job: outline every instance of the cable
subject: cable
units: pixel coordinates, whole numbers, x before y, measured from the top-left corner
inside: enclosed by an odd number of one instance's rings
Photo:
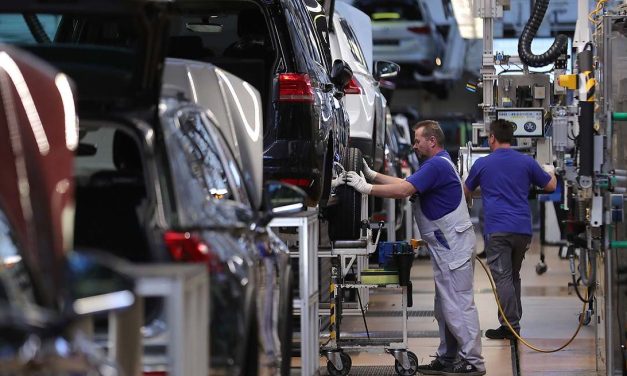
[[[560,351],[566,347],[575,339],[583,325],[587,303],[584,303],[578,326],[576,330],[570,339],[563,345],[558,348],[549,350],[545,349],[541,349],[529,343],[520,336],[513,328],[510,323],[507,319],[504,313],[497,294],[495,283],[491,274],[486,266],[482,261],[482,260],[477,257],[476,258],[481,265],[489,279],[499,312],[511,333],[526,346],[531,349],[538,352],[545,353],[551,353]]]
[[[362,303],[359,291],[357,288],[356,291],[360,307],[361,313],[362,313],[362,317],[364,324],[367,336],[367,337],[370,341],[370,339],[369,331],[365,315],[365,312]]]
[[[363,307],[359,291],[359,289],[355,289],[357,295],[360,308],[362,315],[362,317],[364,324],[368,340],[369,339],[370,340],[369,330],[368,327],[365,314],[365,311]],[[351,265],[351,273],[356,274],[354,269],[354,265],[355,264]]]

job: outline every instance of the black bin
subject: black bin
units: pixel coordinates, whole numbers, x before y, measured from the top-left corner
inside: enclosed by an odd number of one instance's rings
[[[394,256],[397,265],[399,277],[399,286],[409,286],[410,282],[411,269],[413,264],[414,258],[414,252],[410,251],[408,252],[404,251],[404,252],[395,253]]]

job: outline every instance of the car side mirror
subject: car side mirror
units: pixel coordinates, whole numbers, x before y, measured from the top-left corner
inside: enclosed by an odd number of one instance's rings
[[[378,60],[380,61],[375,61],[374,65],[373,74],[374,79],[378,81],[379,79],[383,78],[387,78],[396,77],[400,71],[400,66],[393,62],[382,60]]]
[[[307,196],[303,190],[293,185],[277,181],[269,181],[264,184],[263,201],[264,213],[259,221],[258,226],[265,226],[275,217],[279,215],[287,215],[297,213],[306,209],[305,201]]]
[[[67,273],[69,281],[69,295],[72,313],[80,316],[113,311],[130,307],[135,302],[134,289],[134,280],[129,276],[119,271],[126,262],[103,252],[71,251],[67,257]],[[131,270],[127,267],[123,270]]]
[[[349,83],[353,76],[353,72],[349,65],[344,61],[340,59],[336,59],[333,63],[331,71],[331,81],[338,89],[343,91],[344,87]]]

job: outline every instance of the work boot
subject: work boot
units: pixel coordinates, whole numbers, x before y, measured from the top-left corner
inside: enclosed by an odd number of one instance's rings
[[[417,367],[417,372],[418,374],[427,375],[442,375],[443,371],[446,367],[446,365],[439,360],[440,359],[436,357],[435,359],[431,361],[431,363],[425,365],[421,365]]]
[[[495,329],[490,329],[486,330],[485,334],[488,339],[504,339],[515,340],[516,338],[511,332],[508,327],[504,326],[500,326],[499,328]],[[519,334],[520,333],[520,329],[515,331]]]
[[[486,370],[480,371],[473,365],[469,363],[465,360],[463,360],[453,366],[445,368],[441,374],[441,375],[448,376],[464,375],[469,376],[481,376],[486,374]]]

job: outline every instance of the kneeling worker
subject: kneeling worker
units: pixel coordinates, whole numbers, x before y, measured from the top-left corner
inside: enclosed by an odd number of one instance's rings
[[[347,174],[346,182],[358,192],[387,198],[404,198],[416,195],[413,205],[414,214],[423,239],[427,242],[431,257],[435,284],[434,313],[439,325],[440,343],[434,360],[429,364],[418,367],[418,373],[429,375],[482,375],[486,373],[482,355],[479,322],[473,294],[475,235],[463,193],[462,183],[448,153],[443,149],[444,135],[438,123],[430,120],[418,122],[414,127],[415,137],[413,148],[424,161],[417,172],[405,179],[385,175],[371,171],[364,162],[364,175],[376,184],[369,184],[362,176],[352,171]]]

